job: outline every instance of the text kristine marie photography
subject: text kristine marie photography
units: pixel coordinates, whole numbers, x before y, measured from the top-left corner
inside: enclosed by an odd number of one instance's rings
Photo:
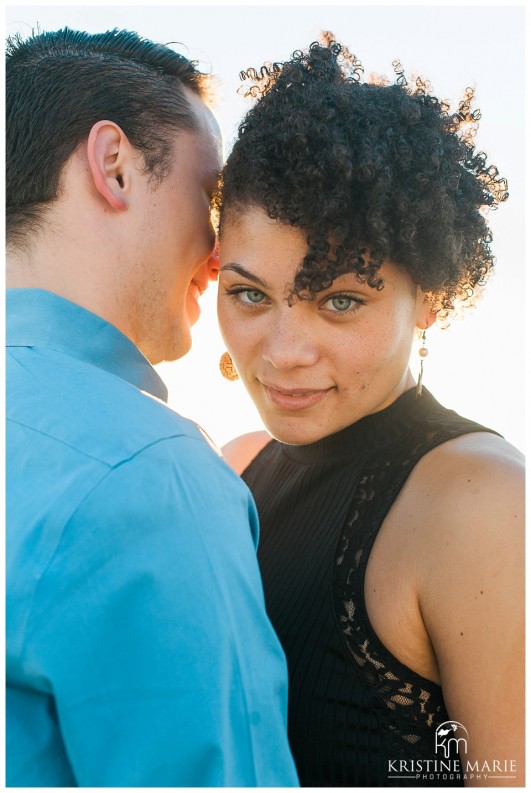
[[[436,780],[452,782],[463,780],[480,780],[485,781],[495,779],[499,780],[516,778],[516,761],[511,759],[496,759],[480,761],[468,757],[468,731],[461,723],[454,721],[446,721],[438,727],[435,736],[435,758],[426,760],[389,760],[388,765],[388,779],[413,779],[423,781],[432,781]],[[459,751],[461,759],[456,755]]]

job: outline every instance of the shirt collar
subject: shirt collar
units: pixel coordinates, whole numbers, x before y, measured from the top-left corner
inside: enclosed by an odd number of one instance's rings
[[[63,352],[90,363],[123,379],[140,389],[166,402],[168,398],[167,388],[153,367],[133,342],[114,326],[86,309],[51,292],[39,289],[16,288],[7,290],[6,315],[6,343],[8,347],[34,347],[51,349]]]

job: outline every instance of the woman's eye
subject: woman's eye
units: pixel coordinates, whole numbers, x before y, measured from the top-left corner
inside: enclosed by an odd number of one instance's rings
[[[267,299],[266,295],[261,291],[256,289],[247,289],[240,287],[231,288],[226,290],[226,294],[230,296],[235,302],[245,306],[262,305]]]
[[[330,310],[339,313],[345,313],[351,310],[356,310],[363,303],[358,299],[349,295],[336,295],[329,298],[324,304],[325,307]]]
[[[264,294],[258,290],[247,290],[240,293],[240,298],[244,300],[244,302],[248,302],[256,304],[262,302],[265,298]]]

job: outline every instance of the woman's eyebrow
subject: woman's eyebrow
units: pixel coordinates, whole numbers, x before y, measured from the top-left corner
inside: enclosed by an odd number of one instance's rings
[[[229,263],[220,268],[220,272],[229,271],[233,271],[235,272],[244,278],[251,281],[256,284],[266,289],[272,289],[271,285],[261,279],[257,276],[251,273],[239,264],[235,263]]]

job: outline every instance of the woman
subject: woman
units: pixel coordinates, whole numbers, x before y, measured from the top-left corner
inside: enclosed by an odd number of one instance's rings
[[[286,651],[290,676],[289,733],[301,781],[305,786],[523,785],[523,599],[522,462],[519,453],[494,432],[441,407],[420,382],[416,387],[408,366],[414,335],[421,335],[421,362],[427,353],[426,331],[459,305],[469,303],[492,269],[491,236],[482,211],[506,199],[506,183],[472,144],[479,113],[471,111],[471,90],[453,116],[420,80],[410,88],[396,62],[397,84],[362,83],[360,62],[328,37],[325,46],[315,44],[285,63],[247,72],[258,100],[243,121],[224,172],[220,234],[221,259],[219,317],[227,349],[270,434],[255,433],[228,444],[226,457],[252,489],[261,519],[260,560],[269,614]]]

